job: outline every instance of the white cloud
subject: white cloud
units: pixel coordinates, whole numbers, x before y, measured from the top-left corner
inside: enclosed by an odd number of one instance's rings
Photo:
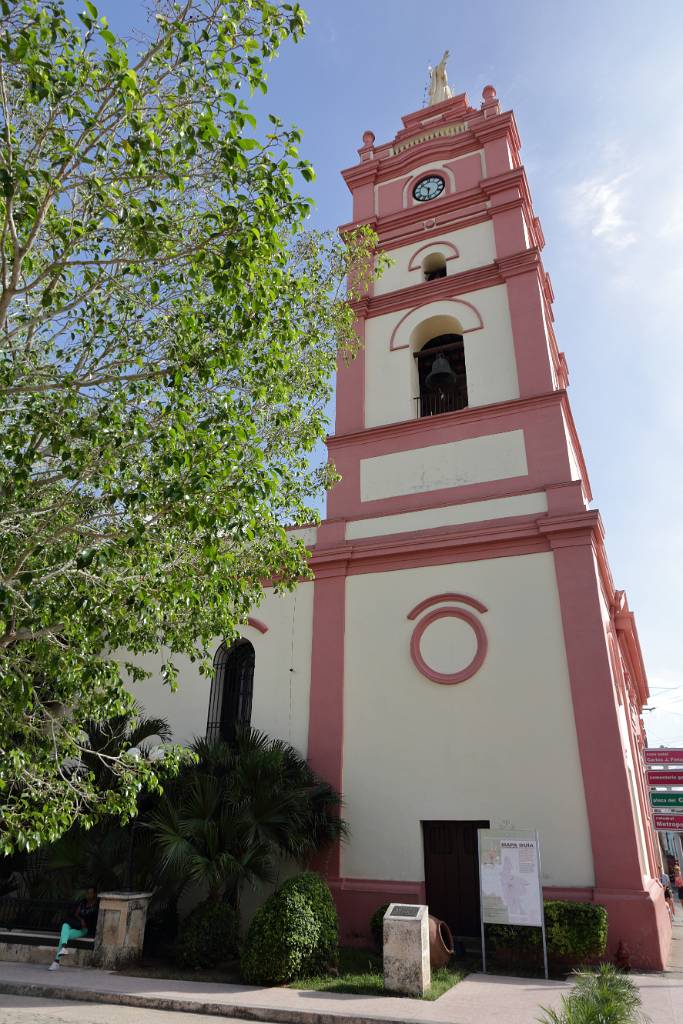
[[[579,229],[589,229],[592,235],[602,240],[613,249],[623,249],[635,243],[638,239],[633,223],[627,219],[624,210],[628,200],[628,191],[626,186],[627,174],[622,174],[615,177],[604,175],[587,179],[574,186],[569,192],[568,216],[571,223]]]

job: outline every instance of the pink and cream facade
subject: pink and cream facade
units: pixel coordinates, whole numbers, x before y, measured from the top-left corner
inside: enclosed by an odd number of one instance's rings
[[[343,478],[330,495],[326,521],[306,534],[315,578],[284,598],[270,594],[243,632],[255,651],[251,722],[306,752],[314,768],[343,793],[352,838],[327,856],[322,866],[334,891],[346,939],[357,942],[367,935],[370,914],[384,901],[428,902],[462,934],[472,934],[477,912],[476,827],[530,827],[540,831],[545,897],[596,901],[608,908],[610,951],[622,941],[635,965],[662,967],[669,947],[670,925],[659,881],[659,852],[651,822],[642,756],[645,739],[639,711],[649,694],[635,624],[623,592],[615,589],[567,394],[567,367],[553,332],[552,289],[541,258],[543,235],[531,202],[514,115],[501,110],[493,87],[486,87],[478,110],[462,94],[403,118],[403,129],[385,145],[366,132],[357,164],[343,173],[353,198],[353,223],[372,225],[394,263],[357,308],[357,330],[363,346],[355,361],[338,369],[336,432],[329,440],[329,454]],[[197,679],[164,704],[179,740],[205,731],[207,711],[206,685]],[[146,683],[140,697],[152,711],[152,690]]]

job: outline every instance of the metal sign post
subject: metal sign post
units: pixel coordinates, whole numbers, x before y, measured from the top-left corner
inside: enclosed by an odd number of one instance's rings
[[[479,883],[480,905],[480,920],[481,934],[482,956],[482,973],[486,973],[486,959],[485,936],[484,909],[482,886],[481,859],[481,830],[477,830],[478,864]]]
[[[544,970],[545,980],[549,980],[547,945],[542,882],[542,869],[541,860],[540,843],[537,830],[534,834],[536,838],[536,845],[538,865],[538,875],[539,893],[541,909],[541,918],[542,938],[544,962]]]

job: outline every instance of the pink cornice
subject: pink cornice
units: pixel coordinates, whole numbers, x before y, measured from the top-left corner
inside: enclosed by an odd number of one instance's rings
[[[250,616],[247,620],[247,625],[255,629],[264,635],[268,631],[268,627],[261,621]]]
[[[481,112],[469,110],[425,125],[421,120],[410,120],[410,126],[397,134],[393,141],[374,147],[374,160],[362,162],[341,172],[350,189],[354,187],[358,170],[367,168],[370,163],[374,164],[379,172],[378,180],[396,177],[413,166],[415,162],[415,149],[411,147],[396,153],[392,152],[394,147],[429,129],[431,124],[436,129],[467,120],[468,128],[456,134],[440,136],[421,142],[419,148],[420,156],[426,162],[438,158],[444,153],[449,156],[457,156],[478,150],[496,140],[509,137],[514,151],[520,149],[520,141],[514,117],[511,111],[485,118]]]
[[[408,344],[399,345],[395,344],[397,334],[407,319],[440,300],[430,298],[430,300],[408,310],[396,325],[393,330],[390,338],[389,350],[393,351],[408,348]],[[466,307],[474,314],[475,318],[476,326],[465,328],[463,325],[462,334],[469,333],[482,329],[484,325],[479,311],[471,303],[458,299],[452,299],[453,306],[457,307],[461,306]]]
[[[409,306],[411,310],[431,302],[455,298],[460,294],[483,289],[505,283],[494,263],[484,267],[453,274],[431,281],[425,281],[371,298],[367,306],[367,319],[403,309]]]
[[[458,192],[451,192],[428,204],[417,204],[377,218],[377,229],[381,238],[395,227],[405,234],[412,223],[423,221],[433,210],[442,216],[447,213],[461,211],[464,215],[472,205],[485,203],[496,197],[495,213],[505,208],[505,203],[510,202],[513,206],[526,205],[533,219],[533,213],[530,195],[523,168],[514,168],[492,178],[483,178],[477,186]],[[501,202],[500,196],[511,192],[510,198]],[[351,225],[343,225],[340,230],[347,230]],[[369,164],[362,164],[362,170],[366,169]],[[396,175],[390,175],[389,181]]]
[[[635,683],[639,702],[639,711],[649,698],[649,687],[634,615],[629,608],[627,599],[624,591],[616,591],[613,609],[614,620],[618,638],[622,652],[625,656],[631,676]]]
[[[313,551],[310,565],[317,578],[328,573],[352,575],[434,564],[444,564],[551,551],[553,547],[566,546],[558,542],[560,537],[574,546],[590,546],[598,523],[598,513],[590,511],[572,516],[531,515],[502,521],[493,521],[487,525],[480,523],[438,528],[388,536],[378,536]]]
[[[484,289],[503,284],[511,278],[520,274],[536,272],[541,286],[543,279],[543,269],[538,250],[534,248],[518,254],[514,257],[457,273],[431,281],[419,283],[369,298],[362,307],[363,313],[359,313],[360,305],[353,305],[356,312],[369,318],[404,309],[406,305],[419,306],[428,301],[435,301],[456,297],[460,294]]]
[[[408,266],[409,271],[417,269],[421,266],[421,262],[418,258],[423,251],[437,246],[451,253],[445,257],[446,262],[450,261],[459,257],[459,252],[456,246],[452,242],[441,239],[435,239],[423,245],[412,254]]]
[[[428,440],[430,433],[440,434],[445,418],[453,413],[443,416],[436,416],[400,421],[369,428],[353,433],[332,435],[327,438],[327,447],[331,450],[337,450],[349,447],[372,445],[378,442],[400,437],[406,438],[406,447],[412,447],[420,443],[428,444],[433,443]],[[486,405],[469,407],[457,412],[457,422],[462,425],[468,425],[497,416],[515,416],[520,412],[560,406],[564,409],[568,408],[566,391],[558,390],[541,395]]]

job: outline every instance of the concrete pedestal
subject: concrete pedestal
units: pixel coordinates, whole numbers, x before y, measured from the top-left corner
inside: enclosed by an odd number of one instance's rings
[[[99,910],[94,948],[94,962],[99,968],[115,969],[134,962],[140,958],[143,946],[147,912],[152,893],[107,892],[99,894]]]
[[[429,940],[429,922],[428,907],[424,905],[409,905],[391,903],[388,908],[383,920],[383,941],[384,983],[387,991],[407,994],[415,996],[423,996],[431,988],[431,978]]]

